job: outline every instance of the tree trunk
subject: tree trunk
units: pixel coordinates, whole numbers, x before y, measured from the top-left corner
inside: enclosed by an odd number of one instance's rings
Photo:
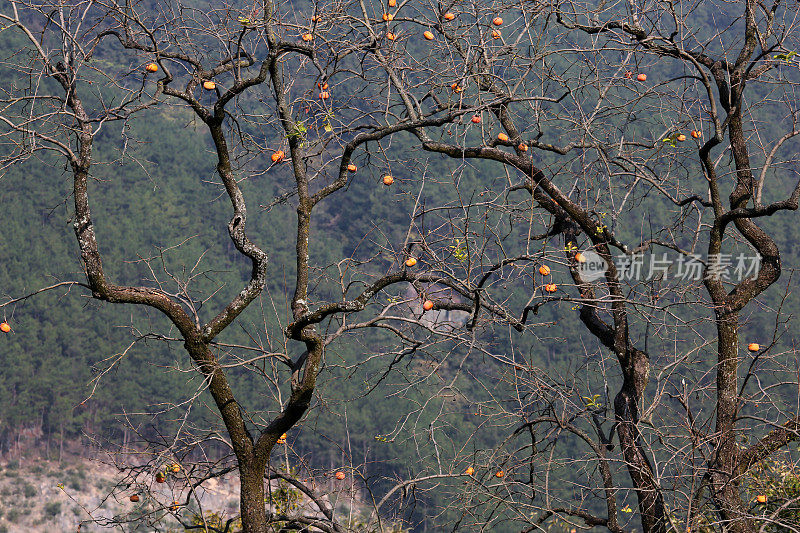
[[[642,523],[643,533],[666,533],[668,529],[668,522],[663,497],[656,481],[653,477],[652,467],[645,452],[640,445],[639,431],[637,426],[639,419],[637,399],[633,393],[632,388],[626,381],[615,399],[615,415],[618,423],[617,430],[624,459],[637,495]]]
[[[739,452],[736,442],[736,429],[738,386],[738,313],[720,311],[717,316],[718,348],[716,430],[718,437],[714,459],[711,465],[711,476],[713,496],[725,529],[733,533],[749,533],[757,529],[748,515],[748,511],[741,498],[739,490],[740,481],[735,475],[739,459]]]
[[[243,529],[243,533],[268,533],[268,528],[264,484],[264,468],[259,464],[249,464],[240,460],[240,511]]]

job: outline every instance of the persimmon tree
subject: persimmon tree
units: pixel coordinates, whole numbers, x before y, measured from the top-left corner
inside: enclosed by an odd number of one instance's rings
[[[585,524],[622,532],[617,500],[624,485],[615,480],[614,465],[620,460],[629,473],[644,531],[666,531],[677,527],[756,531],[760,522],[742,487],[750,468],[797,438],[798,412],[785,406],[773,386],[797,382],[788,372],[796,352],[778,352],[783,316],[777,309],[775,331],[763,345],[741,342],[742,311],[780,279],[781,263],[777,240],[758,221],[799,208],[793,144],[797,137],[796,62],[797,30],[789,6],[746,1],[726,9],[715,27],[692,15],[708,8],[703,4],[538,4],[506,11],[507,30],[492,29],[491,17],[499,6],[471,5],[478,18],[475,24],[437,25],[438,54],[453,59],[441,85],[394,83],[410,118],[418,117],[430,95],[457,92],[458,106],[483,109],[483,138],[451,140],[441,130],[413,129],[422,149],[463,161],[492,160],[509,171],[510,191],[530,192],[533,211],[549,214],[550,224],[528,234],[545,242],[559,236],[573,287],[524,311],[561,302],[572,302],[584,327],[617,361],[613,375],[608,375],[609,361],[601,357],[601,394],[579,393],[587,384],[540,374],[515,378],[518,424],[511,438],[531,436],[532,443],[518,448],[518,465],[530,465],[529,485],[534,485],[534,452],[546,446],[552,456],[563,433],[581,440],[594,457],[600,488],[583,487],[603,500],[607,512],[597,515],[580,505],[540,503],[526,490],[510,498],[517,513],[540,512],[533,522],[542,523],[555,513],[574,517]],[[680,257],[645,280],[634,267],[645,251],[672,251]],[[605,267],[602,276],[586,276],[579,251],[589,249]],[[685,284],[687,260],[697,263],[705,297]],[[734,274],[731,258],[747,251],[757,265]],[[651,345],[659,349],[657,383],[651,383]],[[387,60],[383,64],[393,82],[404,67]],[[767,386],[756,376],[770,369],[776,381]],[[713,323],[713,330],[694,330],[693,320]],[[437,102],[441,113],[455,106],[442,95]],[[566,42],[581,53],[557,54]],[[640,232],[629,230],[638,210]],[[419,17],[413,21],[420,27],[432,23]],[[611,457],[617,438],[621,456]],[[550,54],[547,43],[559,43]],[[698,374],[690,364],[704,365]],[[499,412],[511,413],[498,401]]]
[[[298,480],[291,480],[318,504],[313,515],[288,516],[265,504],[265,478],[281,477],[268,462],[275,444],[304,416],[312,401],[326,346],[361,329],[378,328],[396,336],[395,363],[410,353],[421,353],[441,336],[453,342],[470,342],[447,320],[421,319],[416,308],[425,294],[446,291],[448,298],[426,304],[422,311],[471,313],[473,291],[450,273],[437,271],[414,257],[430,249],[419,237],[417,207],[408,212],[409,229],[401,239],[378,239],[383,256],[360,262],[355,257],[329,265],[316,264],[311,254],[313,213],[334,196],[343,194],[358,171],[354,157],[371,143],[379,150],[368,157],[380,159],[381,142],[402,132],[451,122],[465,112],[410,118],[378,106],[379,100],[392,105],[386,83],[370,77],[383,71],[359,62],[375,41],[358,42],[361,25],[353,21],[352,6],[312,7],[299,18],[279,12],[271,1],[247,7],[227,5],[206,11],[177,5],[87,3],[12,2],[0,15],[7,29],[23,37],[23,54],[9,62],[11,82],[4,88],[2,117],[6,167],[39,158],[52,165],[52,155],[63,158],[71,172],[72,221],[86,280],[60,282],[35,292],[71,286],[84,287],[95,299],[111,303],[140,305],[157,310],[168,319],[168,330],[147,332],[139,338],[181,343],[203,380],[197,396],[210,394],[226,433],[219,439],[231,449],[240,481],[242,531],[261,532],[272,530],[271,522],[338,532],[344,528],[333,516],[331,509]],[[164,262],[167,251],[139,256],[147,275],[137,284],[119,284],[107,273],[92,209],[92,179],[107,174],[95,156],[101,133],[119,124],[123,133],[118,163],[143,165],[127,149],[129,125],[155,115],[167,105],[188,111],[204,127],[216,158],[216,180],[233,209],[227,229],[235,250],[250,263],[250,276],[227,301],[194,290],[200,256],[186,261],[185,274],[177,274]],[[269,272],[267,251],[247,231],[248,207],[240,182],[250,176],[283,171],[289,179],[282,194],[260,200],[266,210],[288,203],[295,205],[293,286],[283,348],[268,350],[261,346],[232,346],[217,339],[263,292]],[[229,376],[235,369],[250,368],[266,376],[277,365],[284,365],[284,377],[274,377],[277,390],[288,384],[288,395],[278,409],[266,407],[266,416],[246,412],[238,400]],[[330,268],[338,269],[333,281],[339,292],[313,294],[311,287],[331,277]],[[504,306],[487,301],[477,304],[492,316],[513,321]],[[190,488],[231,469],[225,466],[185,479]],[[387,303],[378,296],[410,284],[413,290]],[[365,83],[359,96],[342,95],[337,86]],[[442,249],[450,256],[465,253],[444,234]],[[369,173],[375,178],[392,169],[388,158]],[[351,322],[347,317],[366,310],[372,316]],[[233,522],[216,528],[208,523],[188,526],[228,530]],[[159,510],[179,511],[182,502],[174,502]],[[170,465],[169,470],[180,477],[188,469]],[[30,296],[8,299],[6,307]],[[162,483],[166,474],[159,472],[154,481]]]
[[[198,7],[168,4],[97,2],[12,2],[0,15],[7,28],[24,36],[30,54],[13,59],[14,81],[3,87],[4,164],[13,165],[52,152],[68,163],[72,179],[73,223],[86,279],[72,282],[103,302],[144,305],[166,316],[164,329],[144,336],[182,344],[216,409],[235,462],[195,473],[188,486],[234,468],[239,474],[242,531],[267,532],[276,524],[330,531],[381,527],[381,512],[415,486],[452,493],[450,513],[461,514],[452,529],[483,529],[513,524],[532,532],[560,519],[625,532],[637,514],[621,500],[632,490],[644,532],[687,527],[755,531],[762,522],[743,489],[750,469],[797,437],[798,414],[765,372],[796,384],[785,372],[795,352],[779,352],[782,315],[777,309],[774,335],[749,355],[741,347],[742,312],[781,277],[777,240],[756,221],[797,210],[800,186],[787,187],[796,146],[796,31],[789,6],[748,1],[724,8],[725,23],[710,27],[696,20],[708,5],[461,2],[450,4],[316,3],[294,10],[269,2]],[[107,274],[91,208],[91,178],[105,175],[94,151],[102,130],[158,116],[165,108],[190,115],[202,128],[216,161],[215,182],[232,205],[227,232],[237,253],[248,262],[249,276],[237,290],[194,291],[196,258],[184,258],[186,276],[159,266],[164,254],[144,255],[148,274],[137,284],[118,284]],[[441,412],[425,427],[400,422],[392,438],[403,439],[410,427],[428,436],[427,466],[384,492],[366,525],[345,524],[311,484],[277,469],[271,457],[280,438],[303,419],[313,402],[326,354],[367,330],[381,332],[379,383],[400,374],[399,391],[427,398],[416,413],[401,413],[405,422],[446,398],[509,433],[495,450],[471,450],[451,436],[451,459],[443,461],[437,439],[449,419]],[[328,261],[314,254],[315,236],[355,199],[351,190],[363,180],[401,192],[403,231],[371,227],[349,257]],[[287,317],[275,312],[286,341],[240,345],[219,339],[284,271],[289,272]],[[290,206],[295,210],[290,263],[272,271],[268,246],[247,228],[255,204],[269,213]],[[567,321],[557,337],[586,333],[575,375],[560,376],[536,347],[554,342],[547,332]],[[289,515],[267,505],[265,478],[284,480],[315,502],[316,512]],[[250,413],[237,398],[231,375],[246,369],[260,375],[272,401]],[[675,262],[646,279],[635,271],[643,253],[674,252]],[[737,253],[760,257],[758,266],[738,277],[722,268]],[[466,369],[477,356],[495,363],[502,381]],[[273,179],[275,194],[244,193],[243,180]],[[480,401],[461,388],[462,379],[491,391]],[[676,269],[698,264],[700,276],[689,284]],[[369,352],[347,370],[375,363]],[[590,481],[578,486],[575,467],[583,468]],[[120,162],[137,165],[122,143]],[[587,263],[602,266],[597,276],[587,271]],[[576,488],[569,494],[554,479]],[[743,435],[757,440],[742,448]]]

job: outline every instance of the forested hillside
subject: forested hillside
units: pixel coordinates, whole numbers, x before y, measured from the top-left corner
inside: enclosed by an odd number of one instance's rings
[[[416,531],[481,531],[660,530],[641,523],[641,485],[626,478],[632,462],[616,439],[615,394],[629,379],[619,348],[587,325],[598,309],[617,319],[613,281],[603,288],[580,279],[575,252],[613,253],[640,257],[644,270],[669,253],[667,275],[630,277],[621,285],[630,311],[625,349],[648,351],[650,366],[638,422],[659,477],[684,487],[673,458],[688,451],[661,428],[680,427],[691,439],[714,426],[718,366],[715,310],[701,279],[680,279],[676,255],[706,254],[714,224],[702,149],[714,134],[700,80],[684,56],[641,43],[634,51],[596,43],[593,17],[615,21],[621,6],[586,5],[575,23],[545,24],[547,7],[480,3],[400,7],[416,13],[397,20],[397,42],[371,45],[358,17],[380,21],[383,3],[363,6],[298,3],[274,8],[287,55],[312,27],[317,62],[286,59],[284,65],[291,121],[267,83],[243,87],[220,116],[231,145],[231,182],[224,180],[223,150],[196,108],[211,109],[239,84],[230,50],[237,34],[253,72],[276,46],[255,8],[195,2],[183,12],[152,1],[135,5],[143,28],[151,25],[172,44],[155,54],[117,36],[94,40],[103,28],[125,28],[124,9],[114,3],[83,38],[97,46],[78,75],[87,106],[104,119],[92,123],[92,165],[88,183],[93,225],[106,276],[119,286],[142,286],[169,297],[202,327],[246,291],[258,268],[232,237],[232,181],[247,200],[247,237],[269,256],[260,294],[205,346],[225,373],[249,432],[275,435],[307,357],[313,357],[306,320],[325,348],[309,409],[271,449],[270,471],[327,487],[341,471],[367,508],[391,493],[380,513]],[[185,353],[191,339],[155,307],[129,305],[88,283],[77,239],[74,170],[57,151],[37,151],[32,140],[6,124],[0,196],[5,222],[0,245],[0,317],[12,330],[0,336],[0,450],[5,461],[18,460],[22,447],[55,457],[61,443],[79,441],[87,450],[142,451],[141,461],[121,466],[119,493],[134,491],[133,474],[177,463],[199,479],[233,467],[230,427],[208,390],[209,376]],[[796,370],[800,217],[777,209],[757,222],[780,248],[781,276],[741,310],[739,341],[761,346],[741,353],[741,418],[767,422],[736,435],[744,449],[796,410],[797,392],[785,376]],[[748,88],[747,140],[753,145],[752,168],[776,161],[759,190],[759,207],[791,197],[799,177],[795,136],[768,154],[775,141],[797,128],[790,88],[800,81],[797,61],[786,46],[798,39],[789,23],[786,40],[758,60],[773,60],[765,82]],[[41,108],[11,100],[18,87],[58,93],[58,70],[33,84],[31,39],[6,18],[0,37],[0,88],[7,99],[5,113],[15,121]],[[680,17],[687,47],[706,42],[703,53],[723,55],[741,45],[743,3],[693,2]],[[445,35],[440,14],[458,11],[460,28],[480,34],[487,64],[457,59],[462,48],[432,48],[419,20]],[[740,169],[729,146],[713,152],[726,199]],[[343,174],[347,182],[315,205],[302,249],[303,187],[322,196]],[[181,41],[172,25],[197,29],[189,48],[206,68],[167,54]],[[401,45],[406,94],[375,53]],[[734,271],[737,255],[758,255],[744,232],[723,241]],[[163,94],[165,65],[198,103]],[[368,303],[316,320],[313,312],[356,298],[363,290]],[[542,169],[565,194],[538,197],[535,169]],[[25,23],[47,37],[45,6],[31,10]],[[411,96],[431,113],[409,126]],[[616,480],[613,493],[598,458],[608,453]],[[763,480],[749,476],[740,491],[749,499]],[[65,139],[78,132],[69,111],[62,119]],[[349,521],[355,531],[381,520],[367,515]],[[612,513],[621,521],[594,522],[584,514]],[[199,85],[216,65],[216,90]],[[296,295],[306,269],[309,301]],[[489,36],[503,26],[503,47]],[[512,105],[517,137],[504,110]],[[588,213],[583,219],[570,208],[570,200]],[[476,150],[435,148],[450,142]],[[704,509],[699,523],[716,528]],[[663,12],[651,25],[672,23]],[[377,136],[350,149],[362,134]],[[502,80],[501,93],[484,79]],[[769,347],[763,363],[753,354]],[[392,278],[377,291],[369,284]]]

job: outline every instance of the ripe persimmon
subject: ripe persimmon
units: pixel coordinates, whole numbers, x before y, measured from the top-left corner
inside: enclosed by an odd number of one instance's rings
[[[498,140],[502,142],[507,142],[509,139],[508,135],[502,132],[498,134]]]
[[[448,12],[443,15],[444,20],[451,21],[455,19],[455,15],[451,12]]]
[[[538,270],[541,275],[546,276],[550,274],[550,268],[546,265],[541,265]]]
[[[338,480],[344,480],[346,477],[345,473],[341,471],[337,471],[335,474],[335,478]]]
[[[641,82],[642,82],[646,81],[647,77],[647,75],[642,73],[637,75],[637,80]]]
[[[204,89],[209,90],[213,90],[217,87],[216,86],[215,82],[210,80],[206,80],[208,81],[204,81],[202,85]]]
[[[422,306],[425,311],[428,311],[434,308],[434,303],[430,300],[426,300],[423,304],[423,306]]]
[[[503,19],[500,17],[495,17],[492,22],[495,26],[501,26],[503,23]]]
[[[408,267],[414,267],[417,263],[417,259],[413,257],[409,257],[405,262],[405,265]]]
[[[383,181],[384,185],[389,186],[393,184],[393,180],[394,182],[393,176],[389,175],[385,175],[383,178]]]
[[[6,333],[10,332],[12,328],[11,327],[7,322],[4,322],[0,323],[0,331]]]
[[[152,73],[157,72],[159,67],[156,63],[151,62],[145,66],[147,72],[151,72]]]
[[[357,171],[357,166],[354,164],[350,163],[349,165],[348,163],[347,170],[352,173],[353,173]]]
[[[429,31],[425,31],[423,34],[424,38],[427,40],[433,40],[434,38],[434,37],[433,33]]]

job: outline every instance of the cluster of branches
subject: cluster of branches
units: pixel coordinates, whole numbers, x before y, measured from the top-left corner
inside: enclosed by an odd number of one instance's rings
[[[204,380],[196,395],[210,394],[225,430],[214,437],[230,448],[240,477],[242,531],[264,533],[276,522],[327,531],[346,529],[311,486],[285,473],[280,475],[318,503],[318,514],[287,517],[264,506],[274,447],[311,407],[327,349],[352,341],[351,332],[375,328],[393,336],[381,356],[384,379],[412,354],[467,353],[459,363],[437,354],[426,377],[448,373],[435,397],[456,396],[467,356],[483,355],[505,371],[510,396],[495,397],[486,406],[509,436],[487,461],[498,466],[494,482],[478,482],[452,501],[464,514],[455,528],[481,528],[499,519],[525,523],[530,532],[559,517],[617,532],[633,527],[618,501],[632,490],[644,532],[703,527],[750,533],[763,525],[742,487],[751,468],[798,437],[799,417],[784,389],[757,377],[763,370],[789,371],[794,353],[775,353],[783,318],[777,309],[775,333],[748,357],[741,344],[742,311],[781,278],[781,250],[759,220],[797,210],[800,186],[784,187],[796,166],[797,66],[792,54],[799,35],[790,5],[747,0],[725,6],[715,26],[697,18],[713,9],[705,2],[516,2],[393,3],[321,2],[292,11],[269,0],[251,5],[226,4],[207,9],[179,4],[86,2],[10,2],[0,13],[4,26],[24,36],[30,53],[6,61],[17,74],[2,89],[3,166],[15,165],[45,150],[64,158],[71,168],[74,228],[86,278],[76,282],[101,301],[149,306],[164,314],[177,335],[159,334],[163,340],[181,343]],[[93,148],[102,128],[158,114],[166,106],[182,108],[203,124],[215,152],[217,183],[232,205],[228,232],[234,248],[251,263],[248,279],[230,301],[196,295],[188,279],[151,267],[152,280],[136,285],[119,285],[106,274],[92,216],[90,182],[98,167]],[[273,272],[265,244],[248,231],[248,204],[240,181],[266,174],[283,190],[273,198],[254,198],[267,212],[290,204],[296,213],[289,317],[276,316],[286,339],[274,346],[225,344],[218,338],[264,291]],[[311,253],[321,214],[329,218],[354,181],[396,174],[394,186],[409,197],[406,231],[370,233],[351,258],[323,265]],[[555,376],[536,355],[519,356],[515,343],[540,342],[533,318],[548,308],[573,310],[591,341],[585,381]],[[702,260],[702,280],[690,285],[670,278],[628,279],[618,260],[657,250]],[[258,372],[275,401],[256,416],[241,407],[229,377],[234,368]],[[743,251],[760,257],[760,268],[738,280],[719,275],[721,256]],[[574,464],[582,464],[592,481],[566,499],[549,480]],[[463,475],[459,467],[437,461],[432,474],[399,482],[389,495]],[[587,277],[580,251],[595,254],[606,266],[600,277]],[[480,195],[467,183],[476,170],[498,174],[482,180]],[[420,200],[426,187],[448,192],[435,203]],[[219,474],[211,467],[190,484]],[[577,441],[587,455],[567,455]],[[757,436],[749,446],[740,446],[743,435]],[[428,381],[414,374],[409,389]],[[452,178],[436,178],[447,165]],[[124,149],[120,160],[134,164]]]

